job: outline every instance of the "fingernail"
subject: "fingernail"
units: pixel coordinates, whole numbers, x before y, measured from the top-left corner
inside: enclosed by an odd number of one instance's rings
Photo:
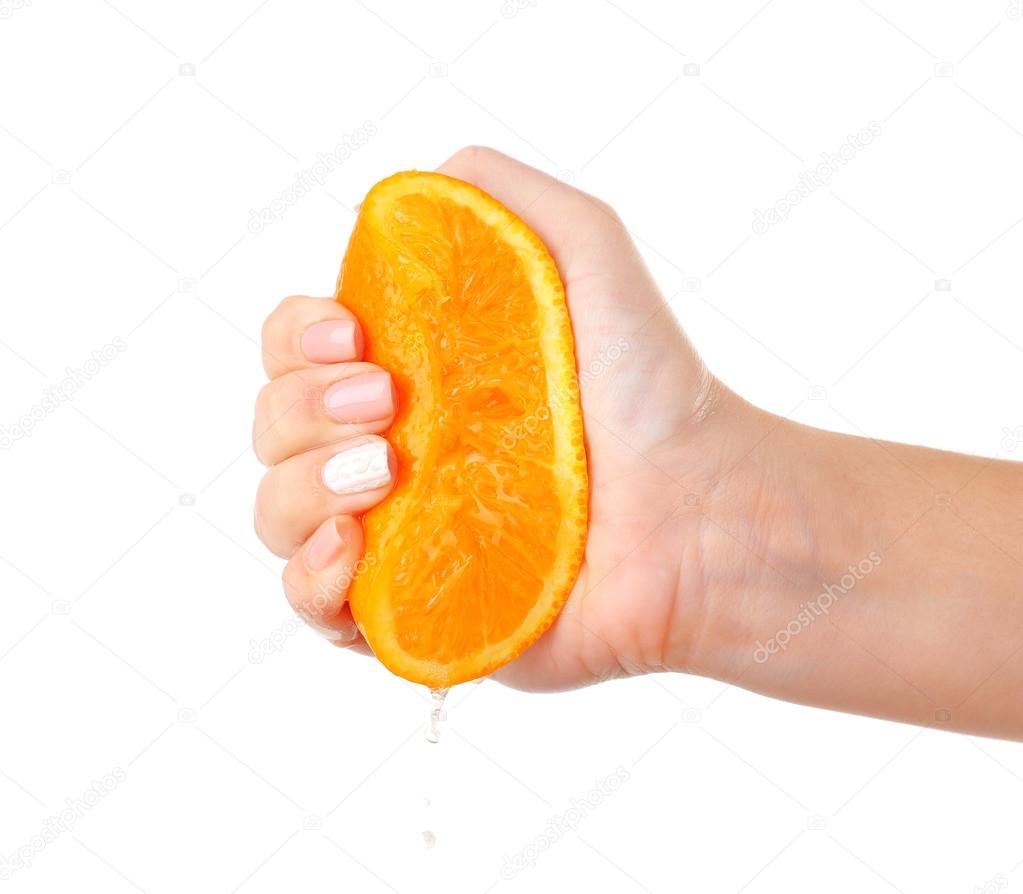
[[[299,609],[298,613],[305,623],[316,633],[338,646],[345,646],[350,645],[358,639],[359,631],[354,621],[342,618],[337,626],[329,626],[323,622],[320,616],[306,609]]]
[[[336,645],[343,646],[351,645],[359,637],[359,631],[354,621],[346,621],[333,632],[332,640]]]
[[[313,535],[309,542],[306,553],[306,564],[310,571],[320,571],[327,567],[339,558],[345,545],[337,530],[335,519],[331,518],[324,522]]]
[[[324,395],[324,403],[327,413],[338,421],[352,423],[367,422],[387,418],[394,412],[394,391],[390,375],[385,372],[369,372],[338,381],[328,389]]]
[[[387,485],[392,481],[387,442],[382,440],[375,440],[351,447],[331,457],[324,466],[323,477],[326,486],[336,494],[351,494],[360,493]]]
[[[356,324],[348,320],[332,320],[316,323],[309,327],[302,336],[301,343],[302,351],[310,361],[318,363],[332,363],[357,359],[359,347],[358,341],[359,337]]]

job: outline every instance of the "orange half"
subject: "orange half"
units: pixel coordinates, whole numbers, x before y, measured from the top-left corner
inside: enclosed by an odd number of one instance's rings
[[[388,177],[372,188],[362,205],[341,269],[336,298],[360,318],[366,341],[366,358],[392,372],[399,398],[399,412],[387,436],[398,459],[397,480],[392,494],[364,517],[366,556],[348,595],[355,620],[379,660],[395,674],[438,689],[486,675],[521,654],[552,623],[572,588],[582,561],[587,525],[587,472],[572,333],[561,279],[547,248],[522,220],[487,194],[470,184],[435,173],[407,172]]]

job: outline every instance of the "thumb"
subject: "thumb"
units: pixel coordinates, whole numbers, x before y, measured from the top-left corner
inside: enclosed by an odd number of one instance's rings
[[[636,319],[618,322],[639,327],[651,315],[663,308],[663,299],[620,218],[606,203],[543,172],[490,148],[473,146],[460,150],[438,169],[440,173],[471,183],[491,195],[520,217],[543,241],[554,258],[564,282],[573,316],[583,308],[571,306],[583,290],[573,288],[583,283],[601,286],[599,293],[606,298],[611,298],[619,315],[623,310]],[[586,307],[587,314],[612,308]],[[585,293],[596,294],[599,290],[587,288]]]
[[[553,256],[565,285],[579,367],[584,373],[583,410],[589,420],[617,420],[619,429],[637,445],[656,443],[705,403],[713,380],[666,303],[622,221],[608,204],[547,174],[487,147],[463,148],[440,167],[439,172],[475,184],[517,214],[542,239]],[[629,349],[622,362],[608,363],[609,351],[623,344]],[[591,443],[598,436],[587,428]]]

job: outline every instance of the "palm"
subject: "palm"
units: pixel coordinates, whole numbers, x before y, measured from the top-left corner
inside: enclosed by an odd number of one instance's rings
[[[504,683],[525,689],[559,689],[656,667],[662,656],[665,627],[677,604],[678,562],[665,564],[664,555],[680,557],[693,514],[684,512],[687,489],[706,477],[699,467],[678,462],[686,426],[701,404],[707,379],[704,368],[675,323],[622,224],[607,207],[584,194],[488,149],[460,153],[440,170],[475,183],[520,214],[549,246],[565,282],[576,344],[588,453],[591,491],[589,532],[584,563],[568,603],[545,637],[495,676]]]

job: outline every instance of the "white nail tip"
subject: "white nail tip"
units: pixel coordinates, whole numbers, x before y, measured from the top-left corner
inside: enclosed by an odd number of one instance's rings
[[[373,441],[355,447],[349,448],[333,456],[324,466],[323,477],[326,486],[336,494],[353,494],[363,492],[387,485],[391,480],[387,444],[383,441]]]

